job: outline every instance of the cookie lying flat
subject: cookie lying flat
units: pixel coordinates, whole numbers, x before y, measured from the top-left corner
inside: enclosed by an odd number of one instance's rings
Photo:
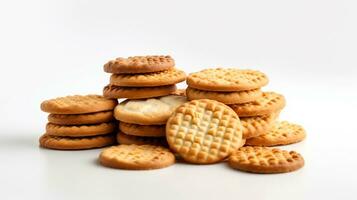
[[[120,122],[119,127],[119,129],[123,132],[128,135],[140,136],[145,137],[164,137],[166,133],[165,132],[165,125],[143,125],[133,124],[122,122]]]
[[[221,102],[225,104],[239,104],[253,101],[259,98],[262,94],[261,90],[259,89],[248,90],[244,91],[232,92],[222,92],[208,91],[200,90],[188,87],[186,90],[188,100],[205,99],[210,99],[215,100]]]
[[[129,145],[131,144],[142,145],[146,144],[150,145],[163,146],[168,146],[167,142],[165,138],[166,137],[144,137],[128,135],[119,131],[116,138],[118,143],[121,144],[125,144]]]
[[[109,61],[109,62],[104,65],[104,71],[110,73],[119,74],[146,73],[162,71],[170,69],[174,67],[175,63],[173,59],[169,56],[133,56],[135,57],[121,58],[117,58],[114,60]]]
[[[67,137],[55,136],[51,136],[47,134],[45,134],[40,137],[39,142],[40,142],[40,146],[46,148],[62,150],[74,150],[85,149],[98,148],[112,145],[116,143],[115,136],[113,135],[105,135],[99,136],[83,137],[79,138]]]
[[[107,99],[102,96],[98,95],[84,95],[86,96],[78,95],[71,96],[61,97],[54,99],[46,100],[41,103],[41,110],[45,112],[56,114],[80,114],[98,112],[102,111],[113,110],[117,104],[117,100]]]
[[[175,95],[171,95],[158,98],[154,98],[139,100],[127,100],[122,102],[116,107],[114,111],[114,115],[117,120],[122,121],[128,123],[144,125],[159,125],[166,124],[167,120],[176,108],[180,105],[186,102],[186,97]]]
[[[189,87],[198,89],[202,90],[213,91],[237,91],[257,89],[265,86],[268,82],[267,76],[263,73],[258,71],[250,70],[246,70],[230,68],[217,68],[213,69],[206,69],[195,73],[191,73],[187,78],[187,83]]]
[[[72,125],[93,124],[97,124],[106,122],[110,122],[114,120],[113,111],[104,111],[102,112],[91,113],[85,114],[50,114],[48,117],[48,121],[51,123],[61,125]]]
[[[285,105],[285,99],[283,95],[273,92],[264,92],[262,96],[254,101],[252,102],[241,104],[231,105],[231,107],[240,117],[253,116],[267,115],[271,113],[276,112],[283,109]]]
[[[287,151],[274,148],[262,147],[242,147],[231,154],[228,162],[231,167],[239,170],[256,173],[281,173],[294,171],[304,166],[304,161],[303,157],[299,154],[293,151]]]
[[[243,127],[243,138],[247,139],[249,138],[256,137],[263,134],[267,133],[271,128],[273,125],[275,121],[278,116],[278,114],[272,113],[274,114],[264,116],[248,117],[241,117],[240,120]]]
[[[242,127],[239,118],[236,113],[224,104],[213,100],[203,99],[201,100],[195,100],[186,103],[178,107],[169,119],[166,126],[166,134],[167,140],[171,149],[179,154],[186,162],[201,164],[206,164],[218,162],[226,158],[230,153],[241,145],[242,135]]]
[[[175,163],[175,156],[167,149],[163,147],[158,146],[146,145],[120,145],[116,146],[113,146],[103,150],[100,155],[99,158],[100,163],[105,166],[114,168],[136,170],[144,170],[164,168],[169,166]]]
[[[119,98],[137,99],[141,99],[157,97],[168,95],[177,90],[175,85],[160,86],[154,87],[124,87],[108,85],[103,90],[103,96],[110,98],[121,99]]]
[[[115,132],[116,128],[116,123],[112,122],[110,123],[104,123],[92,125],[76,125],[70,126],[58,125],[50,123],[49,122],[46,126],[46,134],[54,136],[59,136],[76,137],[89,136],[102,135]]]
[[[281,121],[283,122],[278,122],[274,124],[273,128],[264,134],[257,137],[255,137],[251,138],[246,141],[246,144],[252,146],[270,146],[285,145],[299,142],[303,140],[306,136],[305,130],[304,130],[302,126],[296,124],[290,123],[286,121]]]
[[[180,70],[173,68],[175,69],[170,69],[165,71],[149,73],[141,74],[112,74],[110,80],[110,84],[113,85],[119,86],[136,87],[152,87],[157,86],[172,85],[183,81],[186,79],[186,75],[184,71]]]

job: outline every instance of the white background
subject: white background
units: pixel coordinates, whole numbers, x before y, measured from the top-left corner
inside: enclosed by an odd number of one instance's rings
[[[352,199],[356,197],[357,162],[355,154],[357,150],[356,121],[357,105],[356,82],[357,22],[356,1],[306,0],[234,1],[66,1],[1,1],[0,6],[0,112],[0,199],[216,199]],[[296,150],[305,157],[305,168],[293,173],[274,175],[255,175],[232,170],[223,163],[205,166],[178,164],[165,169],[150,171],[126,171],[110,169],[99,166],[96,161],[100,149],[70,152],[39,149],[37,139],[44,131],[47,115],[40,111],[39,104],[45,99],[72,94],[100,93],[104,85],[108,83],[109,75],[104,73],[102,67],[105,62],[119,56],[144,55],[149,54],[168,54],[174,57],[178,67],[189,73],[208,67],[233,67],[259,69],[270,77],[270,83],[265,90],[272,90],[285,94],[287,105],[280,118],[301,124],[307,129],[308,137],[304,142],[282,148]]]

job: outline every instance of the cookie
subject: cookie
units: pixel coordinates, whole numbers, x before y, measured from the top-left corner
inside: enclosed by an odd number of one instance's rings
[[[113,111],[104,111],[102,112],[91,113],[85,114],[49,114],[48,119],[49,122],[54,124],[63,125],[80,125],[87,124],[85,125],[92,124],[97,124],[105,122],[109,122],[114,120]]]
[[[264,116],[248,117],[241,117],[240,120],[243,127],[243,138],[247,139],[249,138],[256,137],[260,135],[264,134],[270,130],[279,114],[273,114]]]
[[[111,135],[94,136],[77,138],[69,137],[53,136],[46,134],[45,134],[40,137],[39,142],[41,147],[52,149],[65,150],[72,150],[87,149],[98,148],[112,145],[116,143],[115,136],[111,134]]]
[[[186,89],[176,89],[175,91],[170,94],[176,95],[185,96],[186,96]]]
[[[145,137],[164,137],[166,133],[165,132],[165,125],[143,125],[133,124],[122,122],[120,122],[119,127],[119,129],[123,132],[128,135],[140,136]]]
[[[122,102],[116,107],[114,111],[114,115],[117,120],[122,121],[128,123],[143,125],[159,125],[166,124],[167,120],[176,108],[180,105],[186,102],[186,97],[175,95],[171,95],[158,98],[154,98],[139,100],[127,100]]]
[[[117,142],[120,144],[125,144],[129,145],[131,144],[142,145],[147,144],[151,145],[164,146],[168,146],[166,139],[163,137],[142,137],[138,136],[128,135],[119,131],[119,132],[117,135]]]
[[[200,100],[194,100],[186,103],[178,107],[169,119],[166,126],[166,134],[167,140],[171,149],[176,152],[185,160],[190,163],[203,164],[216,163],[226,158],[230,153],[241,145],[242,139],[242,127],[239,118],[236,113],[225,104],[213,100],[205,99]]]
[[[104,71],[109,73],[120,74],[129,74],[146,73],[162,71],[172,69],[175,65],[175,63],[173,59],[169,56],[133,56],[135,57],[121,58],[120,57],[110,61],[104,65]]]
[[[221,102],[225,104],[239,104],[253,101],[259,98],[262,94],[261,90],[259,89],[248,90],[244,91],[232,92],[222,92],[208,91],[200,90],[188,87],[186,90],[187,97],[189,100],[204,99],[210,99],[215,100]]]
[[[174,164],[175,162],[175,156],[167,149],[163,147],[150,145],[117,145],[104,149],[101,153],[99,157],[99,162],[103,165],[109,167],[122,169],[137,170],[144,170],[164,168]]]
[[[257,89],[263,87],[268,83],[268,79],[266,75],[260,71],[248,70],[229,68],[217,68],[213,69],[206,69],[199,72],[191,73],[187,78],[187,83],[189,87],[202,90],[211,91],[237,91]]]
[[[54,136],[58,136],[77,137],[90,136],[101,135],[115,132],[116,128],[116,123],[112,122],[113,123],[105,123],[90,125],[78,125],[68,126],[60,125],[49,123],[46,126],[46,134]]]
[[[235,151],[234,151],[230,157],[228,162],[231,167],[239,170],[244,171],[255,173],[282,173],[294,171],[304,166],[304,160],[302,156],[298,153],[294,151],[290,151],[282,150],[274,148],[262,147],[242,147]]]
[[[184,71],[173,68],[165,71],[141,74],[112,74],[110,79],[110,83],[111,85],[129,87],[152,87],[157,86],[172,85],[183,81],[186,79],[186,75]]]
[[[41,109],[42,111],[54,114],[80,114],[97,112],[104,111],[113,110],[117,104],[117,100],[109,99],[103,97],[99,95],[84,95],[86,96],[78,95],[61,97],[53,99],[46,100],[41,103]]]
[[[108,85],[103,90],[103,96],[110,98],[121,99],[119,98],[137,99],[141,99],[157,97],[168,95],[175,91],[176,90],[176,86],[175,85],[171,85],[154,87],[124,87]]]
[[[285,99],[283,95],[273,92],[264,92],[262,96],[254,101],[248,103],[240,104],[230,105],[231,107],[240,117],[253,116],[267,115],[271,113],[276,112],[283,109],[285,105]]]
[[[246,144],[250,146],[270,146],[285,145],[299,142],[303,140],[306,136],[306,133],[303,127],[299,125],[287,122],[288,121],[281,121],[283,122],[278,122],[274,124],[273,128],[264,134],[256,137],[251,138],[246,141]]]

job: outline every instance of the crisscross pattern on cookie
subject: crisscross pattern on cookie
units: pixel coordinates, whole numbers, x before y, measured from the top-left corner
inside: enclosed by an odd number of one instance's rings
[[[278,116],[279,115],[274,113],[270,115],[251,117],[244,117],[240,118],[241,123],[243,127],[243,138],[247,138],[246,139],[258,136],[266,133],[273,125],[275,120]]]

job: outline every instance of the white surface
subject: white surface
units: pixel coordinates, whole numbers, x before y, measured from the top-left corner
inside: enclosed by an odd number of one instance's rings
[[[220,1],[215,3],[204,1],[144,1],[140,4],[136,1],[42,1],[2,1],[0,7],[0,69],[0,97],[0,199],[200,199],[353,199],[357,194],[355,186],[357,162],[355,154],[357,150],[356,141],[355,115],[357,106],[356,85],[356,48],[357,44],[356,11],[356,1],[301,0],[297,1]],[[189,72],[212,66],[233,66],[258,69],[267,73],[271,80],[266,90],[273,90],[285,94],[288,103],[280,118],[303,124],[308,134],[307,140],[299,144],[283,147],[301,152],[307,161],[305,167],[297,172],[277,175],[259,175],[244,173],[227,168],[225,164],[202,166],[178,164],[166,169],[150,171],[124,171],[105,168],[95,163],[100,150],[94,150],[70,152],[39,149],[37,139],[44,131],[47,115],[39,110],[39,104],[44,99],[71,94],[101,93],[101,89],[108,81],[109,76],[103,72],[102,66],[107,60],[119,56],[142,55],[147,54],[171,54],[176,60],[177,66]]]

